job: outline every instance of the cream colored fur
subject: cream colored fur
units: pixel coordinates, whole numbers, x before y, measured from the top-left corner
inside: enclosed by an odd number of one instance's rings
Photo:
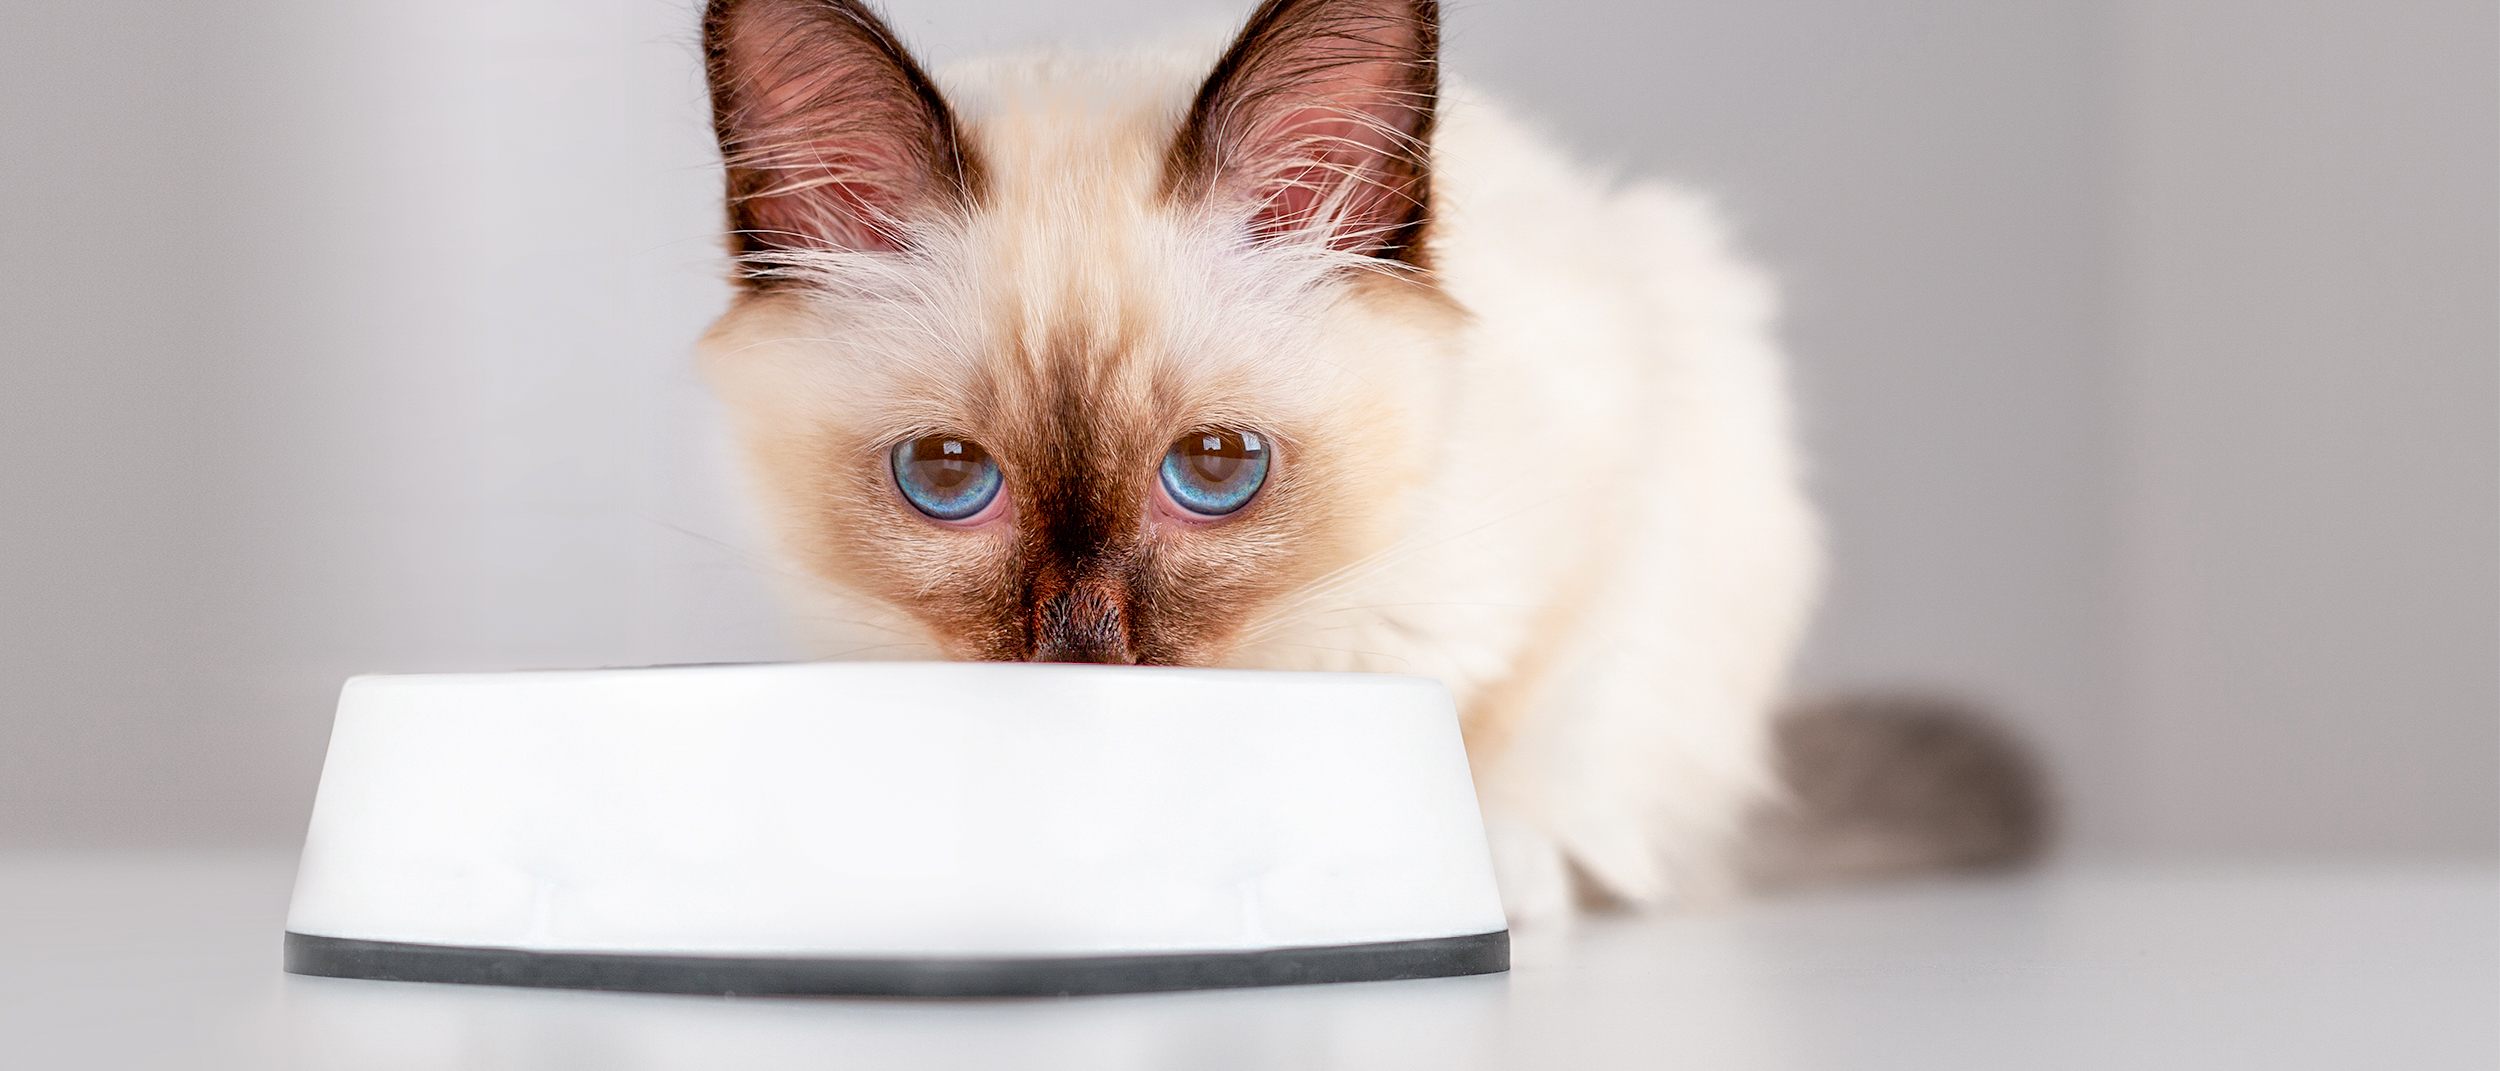
[[[1727,844],[1747,806],[1770,788],[1765,730],[1818,580],[1816,524],[1802,495],[1768,287],[1700,201],[1654,185],[1619,186],[1568,160],[1495,108],[1460,91],[1445,93],[1436,140],[1430,288],[1308,245],[1247,253],[1224,242],[1219,221],[1176,218],[1154,188],[1165,145],[1212,55],[1190,53],[1101,61],[1049,58],[966,66],[939,76],[988,170],[993,196],[973,221],[920,236],[929,256],[907,267],[867,254],[822,254],[809,263],[819,288],[744,299],[703,342],[709,371],[736,417],[768,523],[808,582],[798,596],[818,653],[833,658],[945,658],[953,649],[896,599],[850,578],[853,541],[888,537],[872,480],[834,471],[860,444],[926,427],[979,428],[995,419],[959,386],[977,371],[1013,385],[1056,375],[1018,341],[1072,330],[1154,340],[1124,349],[1110,391],[1141,407],[1157,374],[1193,384],[1183,419],[1298,429],[1280,464],[1321,483],[1312,546],[1235,547],[1234,555],[1276,554],[1295,583],[1211,652],[1230,666],[1421,673],[1445,680],[1460,704],[1506,901],[1519,922],[1568,917],[1576,868],[1605,893],[1637,904],[1706,898],[1725,889]],[[947,562],[935,554],[908,566],[941,585]]]

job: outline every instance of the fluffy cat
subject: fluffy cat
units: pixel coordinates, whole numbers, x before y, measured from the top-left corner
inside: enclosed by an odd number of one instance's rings
[[[1519,921],[1561,918],[1587,893],[1636,904],[1714,896],[1735,884],[1747,814],[1774,789],[1771,717],[1818,583],[1817,523],[1802,490],[1768,287],[1698,200],[1655,185],[1618,186],[1572,163],[1493,107],[1441,83],[1432,0],[1268,0],[1221,55],[1042,56],[926,72],[856,0],[715,0],[704,29],[741,294],[700,347],[731,414],[770,530],[808,586],[809,618],[824,657],[1045,660],[1404,672],[1438,676],[1457,697],[1506,901]]]

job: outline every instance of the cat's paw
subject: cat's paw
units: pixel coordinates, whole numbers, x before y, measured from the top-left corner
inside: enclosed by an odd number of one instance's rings
[[[1488,807],[1485,814],[1486,834],[1506,917],[1514,934],[1532,930],[1566,931],[1575,915],[1576,902],[1569,868],[1560,844],[1547,833],[1506,809]]]

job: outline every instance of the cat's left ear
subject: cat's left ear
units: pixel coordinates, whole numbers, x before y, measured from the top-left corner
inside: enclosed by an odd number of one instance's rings
[[[1438,10],[1436,0],[1266,0],[1202,86],[1173,145],[1167,164],[1167,191],[1174,197],[1203,199],[1243,213],[1258,240],[1313,240],[1336,250],[1419,264],[1428,208],[1429,144],[1437,103]]]
[[[971,204],[980,182],[978,163],[961,138],[950,106],[890,29],[860,0],[710,0],[703,26],[717,133],[725,161],[733,241],[739,255],[817,249],[888,253],[909,247],[916,225]]]

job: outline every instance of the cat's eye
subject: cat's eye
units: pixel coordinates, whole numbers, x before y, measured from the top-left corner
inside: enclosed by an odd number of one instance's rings
[[[997,498],[1004,482],[999,468],[988,452],[977,444],[960,437],[939,435],[916,438],[895,445],[890,462],[897,488],[914,507],[930,517],[947,521],[961,521],[978,515]]]
[[[1164,490],[1175,504],[1194,514],[1216,517],[1232,513],[1246,505],[1264,483],[1270,466],[1270,447],[1256,432],[1206,428],[1182,436],[1170,447],[1161,464],[1160,473]]]

